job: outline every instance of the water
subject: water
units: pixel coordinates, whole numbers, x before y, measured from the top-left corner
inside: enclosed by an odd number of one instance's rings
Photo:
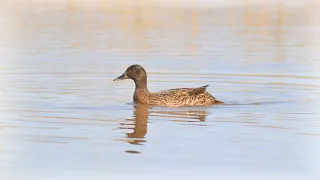
[[[320,94],[319,53],[319,16],[316,4],[304,3],[295,6],[283,3],[266,3],[261,6],[245,5],[216,7],[212,6],[199,7],[169,6],[149,2],[134,4],[108,4],[100,1],[93,5],[70,1],[50,2],[37,1],[28,3],[8,3],[2,6],[0,22],[3,29],[0,33],[0,85],[0,135],[0,175],[1,179],[147,179],[161,179],[165,178],[180,179],[319,179],[320,146],[319,117]],[[133,105],[132,100],[134,85],[130,80],[113,82],[130,64],[142,64],[148,72],[149,89],[154,92],[172,88],[211,85],[206,89],[219,100],[227,103],[210,107],[169,108]]]

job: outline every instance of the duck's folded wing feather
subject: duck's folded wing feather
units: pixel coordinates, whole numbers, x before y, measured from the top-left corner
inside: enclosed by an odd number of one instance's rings
[[[183,88],[171,89],[159,92],[160,93],[153,93],[151,97],[149,98],[153,99],[159,103],[161,102],[167,105],[169,104],[173,106],[178,105],[193,105],[210,104],[216,102],[215,98],[210,94],[211,93],[206,92],[206,87],[208,87],[208,85],[196,88]]]
[[[206,91],[206,87],[210,86],[209,85],[203,86],[196,88],[181,88],[165,90],[160,92],[160,94],[166,95],[165,94],[169,95],[170,93],[170,95],[177,94],[191,96],[195,96],[199,94],[205,93]]]
[[[206,92],[206,87],[210,86],[208,85],[204,85],[206,86],[202,86],[197,88],[193,88],[192,91],[189,92],[190,97],[191,96],[201,94]]]

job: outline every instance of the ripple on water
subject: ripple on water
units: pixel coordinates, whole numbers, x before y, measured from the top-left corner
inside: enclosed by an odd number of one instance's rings
[[[137,3],[93,3],[89,6],[73,1],[20,2],[18,7],[13,3],[4,3],[0,24],[4,31],[0,31],[1,55],[0,65],[0,179],[53,179],[67,177],[71,179],[83,178],[89,179],[123,174],[132,179],[141,175],[157,175],[158,179],[181,177],[197,178],[214,177],[236,174],[241,180],[241,176],[249,173],[250,177],[277,179],[279,173],[285,175],[279,179],[294,179],[301,175],[301,179],[309,179],[318,174],[319,161],[319,137],[320,77],[316,69],[319,60],[318,53],[319,44],[313,36],[318,33],[318,25],[314,23],[319,16],[317,6],[310,5],[294,7],[282,2],[263,4],[263,14],[258,6],[246,6],[190,8],[163,6],[151,2]],[[175,108],[140,106],[131,102],[134,89],[133,81],[112,82],[131,64],[142,64],[148,72],[149,90],[155,92],[167,89],[211,85],[206,89],[224,103],[216,106]]]

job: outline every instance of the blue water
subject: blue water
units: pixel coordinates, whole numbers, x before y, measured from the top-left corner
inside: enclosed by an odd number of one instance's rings
[[[320,142],[319,117],[320,98],[319,49],[320,45],[316,35],[319,29],[317,10],[311,6],[293,7],[279,3],[272,4],[269,9],[261,9],[251,6],[188,8],[148,6],[140,5],[145,8],[119,6],[112,8],[102,3],[92,7],[66,1],[57,3],[23,3],[16,6],[8,4],[2,13],[0,22],[4,28],[0,35],[0,96],[0,179],[125,179],[214,179],[319,179]],[[148,73],[149,89],[154,92],[172,88],[211,85],[206,89],[224,104],[207,107],[168,108],[135,105],[132,101],[134,85],[130,80],[113,82],[130,64],[141,64]]]

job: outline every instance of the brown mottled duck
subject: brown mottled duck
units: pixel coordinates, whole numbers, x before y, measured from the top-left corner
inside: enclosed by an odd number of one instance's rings
[[[159,106],[177,107],[184,106],[206,106],[214,104],[219,104],[224,102],[216,100],[210,93],[206,92],[206,88],[208,85],[200,87],[194,88],[181,88],[165,90],[160,92],[154,93],[149,91],[147,87],[147,74],[143,67],[139,65],[131,65],[122,75],[112,81],[128,79],[132,79],[135,83],[135,91],[133,96],[133,100],[137,103],[141,104],[145,104]]]

